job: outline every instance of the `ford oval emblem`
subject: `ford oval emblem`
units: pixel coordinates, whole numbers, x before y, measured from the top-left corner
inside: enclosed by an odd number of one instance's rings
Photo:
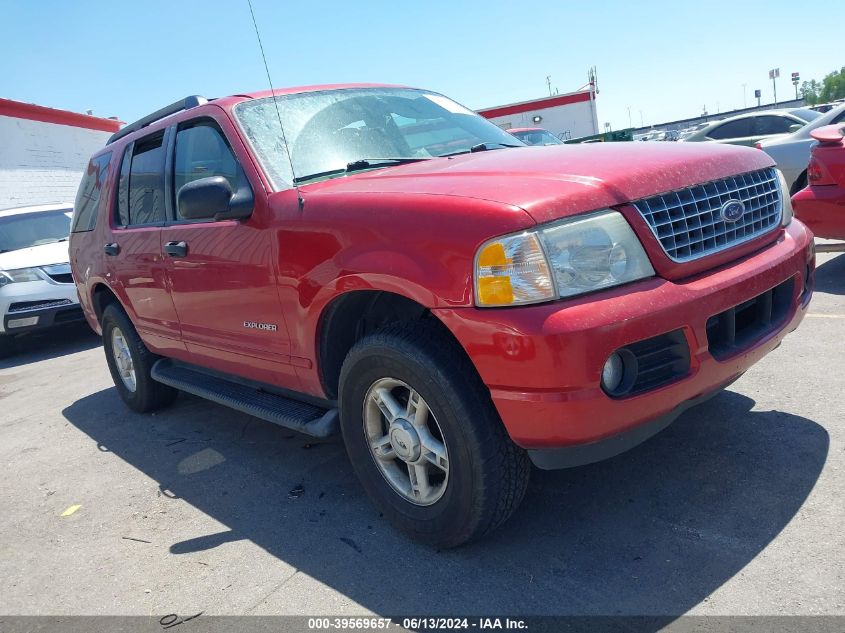
[[[745,206],[740,200],[730,199],[721,206],[721,216],[724,221],[733,223],[739,220],[743,215],[745,211]]]

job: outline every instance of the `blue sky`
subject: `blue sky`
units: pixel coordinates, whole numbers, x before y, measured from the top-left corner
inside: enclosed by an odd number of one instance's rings
[[[845,51],[838,40],[842,14],[834,0],[799,3],[776,0],[719,2],[561,1],[434,0],[405,2],[375,0],[306,2],[253,0],[275,86],[362,81],[398,83],[433,89],[446,94],[474,109],[547,96],[546,75],[561,93],[583,86],[589,66],[597,66],[599,79],[598,109],[600,125],[607,121],[616,129],[628,126],[628,105],[634,125],[653,123],[700,114],[704,105],[711,113],[743,106],[743,83],[751,106],[755,87],[763,90],[764,103],[773,97],[767,70],[781,67],[778,96],[795,95],[788,74],[799,70],[803,79],[817,78],[845,65]],[[246,0],[102,2],[0,0],[0,96],[54,107],[134,120],[189,93],[214,97],[268,87]]]

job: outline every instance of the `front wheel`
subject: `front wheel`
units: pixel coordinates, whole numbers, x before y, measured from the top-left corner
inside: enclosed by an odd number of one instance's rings
[[[119,394],[130,409],[139,412],[147,412],[156,410],[172,402],[178,394],[177,390],[153,380],[151,376],[152,366],[159,358],[146,347],[126,313],[119,307],[113,304],[106,307],[101,321],[104,347],[107,363]]]
[[[343,364],[340,384],[341,430],[352,465],[368,494],[390,522],[419,540],[441,547],[453,547],[485,535],[505,521],[519,505],[527,486],[531,466],[525,452],[510,441],[490,398],[489,393],[461,349],[433,323],[419,322],[409,325],[390,326],[357,342]]]

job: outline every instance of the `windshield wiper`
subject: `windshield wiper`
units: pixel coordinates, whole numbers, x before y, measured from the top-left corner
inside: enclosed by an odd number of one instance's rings
[[[467,150],[462,150],[445,154],[439,155],[441,157],[446,157],[459,155],[469,153],[473,153],[495,149],[504,148],[512,148],[523,147],[523,145],[518,145],[495,142],[484,142],[472,146]]]
[[[327,177],[344,174],[371,168],[384,167],[399,165],[429,160],[431,157],[397,157],[393,158],[369,158],[356,160],[348,163],[345,168],[336,169],[320,172],[294,178],[294,184],[323,177]]]

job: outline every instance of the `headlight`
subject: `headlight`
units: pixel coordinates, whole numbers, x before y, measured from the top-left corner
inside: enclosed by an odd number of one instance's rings
[[[778,169],[776,169],[780,185],[782,202],[782,226],[788,226],[791,222],[794,214],[788,187],[783,173]]]
[[[476,258],[476,303],[480,306],[501,306],[535,303],[561,297],[569,297],[653,276],[654,271],[638,239],[622,215],[614,211],[603,211],[596,213],[569,219],[517,235],[495,239],[483,244]]]
[[[520,234],[499,238],[482,245],[477,254],[475,270],[476,300],[478,306],[497,306],[516,305],[540,302],[555,298],[554,286],[548,263],[540,245],[538,235],[534,232],[527,232]]]
[[[8,270],[0,270],[0,287],[11,283],[20,282],[38,281],[42,278],[38,273],[37,269],[33,268],[22,268],[24,269]]]

